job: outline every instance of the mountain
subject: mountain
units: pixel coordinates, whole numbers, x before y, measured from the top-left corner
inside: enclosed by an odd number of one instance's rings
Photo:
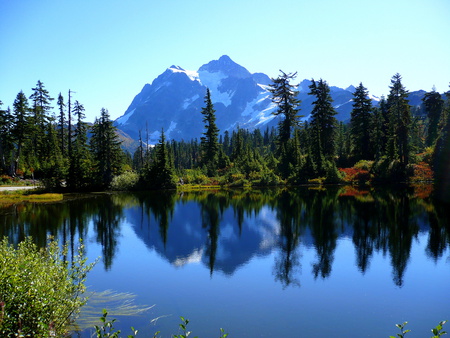
[[[174,65],[167,69],[150,84],[145,84],[142,90],[133,100],[124,115],[115,120],[115,125],[124,133],[137,141],[140,131],[144,140],[148,137],[150,143],[156,143],[163,128],[167,139],[183,140],[199,139],[204,131],[201,112],[207,87],[210,89],[212,101],[216,111],[217,125],[222,133],[226,130],[230,131],[238,127],[250,129],[271,127],[277,124],[279,117],[275,117],[272,113],[276,108],[272,102],[269,87],[272,81],[265,73],[250,73],[247,69],[236,63],[228,56],[224,55],[218,59],[201,66],[197,71],[190,71]],[[352,85],[345,89],[332,86],[330,88],[334,106],[337,112],[336,118],[341,121],[349,121],[352,108],[352,100],[355,87]],[[298,98],[302,101],[300,114],[307,119],[312,109],[312,103],[316,99],[308,94],[311,80],[302,80],[298,86],[299,93]],[[421,92],[413,92],[414,104],[420,104]],[[379,98],[371,97],[374,104],[378,104]]]

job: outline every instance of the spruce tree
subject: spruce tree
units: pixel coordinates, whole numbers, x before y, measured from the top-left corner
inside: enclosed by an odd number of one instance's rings
[[[96,120],[92,128],[92,135],[90,140],[90,144],[95,170],[95,180],[100,187],[107,188],[111,182],[113,177],[120,174],[121,172],[123,161],[123,152],[121,148],[121,143],[116,132],[117,128],[113,124],[111,120],[107,109],[102,108],[100,118]]]
[[[65,106],[64,99],[61,93],[59,93],[57,103],[59,111],[58,128],[59,140],[59,144],[61,152],[65,157],[67,153],[66,144],[67,146],[66,139],[66,129]]]
[[[5,173],[10,174],[10,164],[12,152],[14,146],[12,136],[13,117],[11,112],[9,108],[5,110],[1,110],[2,103],[0,100],[0,171]]]
[[[73,189],[77,190],[87,188],[90,183],[92,178],[90,172],[90,168],[92,164],[92,160],[87,141],[87,132],[88,128],[86,123],[83,121],[85,117],[84,110],[84,106],[77,101],[74,102],[73,112],[77,119],[76,125],[71,143],[70,169],[69,170],[69,186]]]
[[[296,78],[297,73],[289,73],[287,74],[280,70],[281,74],[276,79],[272,79],[272,83],[269,90],[272,94],[272,102],[277,106],[277,110],[273,114],[276,116],[282,115],[283,119],[278,123],[278,152],[281,152],[282,148],[286,148],[288,140],[290,140],[294,130],[294,128],[298,126],[300,117],[299,112],[300,111],[299,106],[301,102],[297,98],[298,92],[295,86],[290,83]]]
[[[33,92],[29,99],[32,100],[32,114],[31,135],[31,143],[29,151],[30,162],[32,157],[33,159],[31,166],[38,170],[42,166],[41,160],[44,156],[44,153],[48,145],[45,144],[46,130],[47,125],[50,121],[49,113],[52,108],[50,105],[54,99],[50,97],[48,90],[47,91],[40,79],[37,83],[35,88],[32,88]]]
[[[441,119],[442,112],[444,105],[444,101],[439,93],[433,88],[432,92],[427,92],[422,99],[424,106],[428,119],[428,127],[426,141],[426,146],[433,146],[438,136],[438,129],[439,123]]]
[[[26,169],[23,167],[21,168],[22,161],[22,151],[26,141],[29,136],[30,126],[30,111],[29,104],[27,98],[22,91],[18,93],[13,104],[13,124],[11,134],[15,147],[13,151],[11,168],[9,174],[14,177],[18,172],[19,169]]]
[[[327,83],[321,79],[317,82],[312,78],[309,95],[315,96],[315,100],[313,103],[313,108],[311,113],[310,124],[312,141],[311,148],[313,159],[320,173],[324,175],[327,165],[325,161],[334,163],[334,158],[336,151],[336,135],[337,121],[335,117],[336,113],[333,107],[330,93],[330,89]]]
[[[372,104],[371,100],[368,96],[368,92],[361,82],[353,94],[353,108],[351,112],[351,131],[352,153],[353,157],[356,162],[363,159],[368,160],[373,159],[373,155],[371,149],[371,131],[370,127],[372,114]]]
[[[219,145],[218,140],[219,130],[216,124],[216,119],[214,107],[211,100],[210,91],[208,87],[207,89],[204,102],[205,102],[205,107],[203,107],[201,112],[203,116],[203,120],[202,120],[205,124],[205,131],[201,139],[201,151],[202,165],[206,167],[207,173],[210,176],[214,176],[216,172],[218,159]]]
[[[142,179],[144,184],[147,188],[154,189],[172,189],[176,187],[176,178],[174,172],[173,163],[170,159],[169,150],[167,146],[164,131],[163,129],[158,143],[155,147],[155,156],[153,162],[147,165],[143,172]]]
[[[409,135],[411,123],[411,116],[410,107],[408,103],[408,92],[401,82],[401,75],[397,73],[392,77],[391,81],[390,92],[387,99],[388,112],[389,116],[388,143],[388,155],[391,160],[399,160],[401,166],[401,170],[405,173],[406,166],[409,164]]]
[[[440,132],[435,144],[433,155],[433,167],[435,174],[435,183],[436,193],[439,198],[446,202],[450,202],[450,155],[449,157],[450,151],[450,90],[445,93],[446,98],[442,115]]]

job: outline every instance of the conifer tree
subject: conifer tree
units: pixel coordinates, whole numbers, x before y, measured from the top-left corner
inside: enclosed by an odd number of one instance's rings
[[[433,155],[433,167],[435,174],[435,184],[437,196],[445,202],[450,202],[450,155],[449,157],[450,151],[450,90],[445,93],[446,99],[444,104],[444,108],[441,121],[441,126],[438,138],[435,144]]]
[[[315,96],[315,101],[313,102],[313,106],[310,123],[312,142],[311,148],[314,162],[317,166],[319,171],[324,171],[326,165],[325,161],[333,161],[336,151],[336,135],[337,121],[335,117],[336,113],[333,107],[330,93],[330,89],[327,83],[321,79],[317,82],[312,78],[312,84],[309,86],[310,90],[309,95]]]
[[[65,157],[66,155],[67,150],[66,147],[66,126],[65,112],[64,110],[65,106],[64,99],[61,93],[59,93],[57,103],[59,111],[58,128],[59,140],[59,144],[61,152]]]
[[[145,186],[151,189],[172,189],[176,187],[176,178],[174,172],[173,163],[170,159],[169,150],[167,146],[164,131],[163,129],[158,143],[155,147],[155,154],[154,161],[146,166],[143,172],[142,178]]]
[[[373,156],[371,152],[371,138],[370,134],[371,130],[370,127],[372,112],[372,104],[371,100],[368,96],[368,92],[361,82],[353,94],[353,109],[351,112],[351,130],[352,152],[355,162],[363,159],[368,160],[373,159]]]
[[[300,117],[299,112],[300,111],[299,106],[301,102],[297,98],[298,92],[295,86],[290,83],[296,78],[297,73],[289,73],[287,74],[280,70],[281,74],[276,79],[272,79],[273,82],[270,86],[269,90],[272,94],[272,102],[277,106],[277,110],[273,114],[277,116],[282,115],[283,119],[279,122],[278,129],[278,150],[281,151],[283,147],[286,148],[287,143],[293,134],[294,128],[298,126]]]
[[[32,100],[32,124],[30,125],[31,129],[31,142],[29,150],[30,164],[35,169],[39,169],[42,163],[40,163],[45,151],[47,147],[45,143],[46,133],[46,127],[49,122],[49,113],[52,108],[50,105],[54,99],[50,97],[48,90],[47,91],[40,79],[37,83],[35,88],[32,88],[33,92],[29,99]]]
[[[92,128],[92,134],[90,142],[91,150],[94,163],[97,182],[102,188],[107,188],[115,175],[119,175],[121,172],[123,161],[123,152],[120,146],[121,143],[116,132],[116,128],[111,120],[107,109],[102,108],[100,118],[96,120]]]
[[[15,149],[13,150],[11,170],[9,174],[12,176],[15,176],[19,169],[22,159],[22,151],[26,141],[29,136],[30,124],[30,110],[27,98],[22,91],[18,93],[13,104],[13,124],[11,132],[12,137],[15,145]]]
[[[384,132],[385,128],[385,122],[382,111],[380,107],[376,107],[373,112],[370,126],[371,144],[372,148],[371,152],[373,153],[375,160],[379,160],[384,154],[385,146],[385,136]]]
[[[434,87],[431,92],[427,92],[422,99],[424,104],[424,108],[427,114],[428,120],[428,127],[426,141],[426,146],[433,146],[438,136],[438,129],[439,123],[441,119],[442,112],[444,105],[444,101],[439,93],[435,91]]]
[[[411,121],[411,116],[410,107],[407,100],[408,92],[401,82],[401,75],[397,73],[392,77],[391,81],[390,92],[387,99],[388,112],[389,116],[388,143],[388,157],[392,160],[399,160],[403,173],[409,163],[409,136]]]
[[[13,121],[13,117],[9,108],[5,110],[1,110],[2,103],[0,100],[0,172],[10,173],[10,164],[13,147],[12,131]]]
[[[201,139],[201,151],[202,165],[206,167],[208,176],[213,176],[217,169],[218,154],[219,150],[219,145],[218,140],[219,130],[216,124],[216,119],[214,107],[211,100],[210,91],[208,87],[207,90],[204,101],[205,103],[205,107],[203,107],[201,112],[203,116],[203,121],[205,124],[205,131]]]
[[[69,186],[74,189],[85,189],[90,183],[92,178],[90,174],[90,168],[92,164],[92,160],[87,143],[87,132],[88,128],[86,123],[83,121],[85,117],[84,110],[84,106],[77,101],[74,102],[73,112],[77,119],[72,141],[69,172]]]

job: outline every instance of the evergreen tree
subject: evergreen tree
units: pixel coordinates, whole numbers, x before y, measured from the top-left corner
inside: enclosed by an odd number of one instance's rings
[[[370,132],[372,142],[371,143],[372,148],[371,151],[373,154],[375,160],[379,160],[384,154],[385,146],[385,136],[384,132],[385,128],[385,122],[381,108],[378,107],[374,109],[371,121],[370,127],[371,133]]]
[[[270,86],[269,90],[272,94],[272,102],[276,104],[277,109],[273,114],[277,116],[282,115],[283,119],[279,122],[278,129],[278,151],[281,152],[283,146],[285,150],[288,141],[291,137],[294,129],[299,123],[300,115],[298,115],[299,110],[300,100],[297,99],[298,91],[296,91],[295,86],[291,84],[291,81],[295,79],[297,73],[289,73],[287,74],[280,70],[281,74],[276,79],[272,79],[273,82]]]
[[[399,160],[401,166],[401,170],[404,171],[409,163],[409,135],[411,123],[411,116],[410,107],[407,100],[408,92],[401,82],[401,75],[396,73],[391,80],[390,92],[388,96],[387,102],[389,117],[388,142],[388,155],[391,160]]]
[[[424,106],[428,119],[428,128],[426,140],[426,146],[433,146],[438,136],[438,128],[441,117],[444,104],[444,101],[439,93],[433,88],[432,92],[427,92],[422,99]]]
[[[315,100],[313,103],[313,108],[311,114],[310,124],[312,141],[311,150],[312,150],[313,160],[321,173],[325,173],[326,165],[325,161],[333,161],[336,151],[336,135],[337,121],[335,117],[336,113],[333,107],[330,93],[330,89],[327,83],[321,79],[317,82],[312,78],[312,84],[309,86],[310,90],[309,95],[315,95]]]
[[[11,131],[11,135],[15,145],[15,149],[13,151],[12,161],[10,175],[15,176],[20,168],[22,161],[22,151],[26,141],[29,136],[30,124],[30,111],[28,102],[27,98],[22,91],[18,93],[13,104],[13,126]]]
[[[167,146],[165,137],[163,129],[158,143],[155,147],[155,154],[154,161],[148,165],[144,170],[142,177],[143,182],[145,186],[151,189],[172,189],[176,187],[176,178],[174,172],[173,163],[169,157],[169,151]]]
[[[61,152],[65,157],[67,151],[66,148],[66,124],[65,113],[64,109],[66,105],[65,105],[63,97],[61,93],[59,93],[57,103],[59,111],[58,127],[59,137],[59,144]]]
[[[208,176],[214,176],[217,169],[218,154],[219,150],[219,145],[218,140],[219,130],[216,124],[216,119],[214,107],[211,100],[210,91],[208,87],[205,97],[205,107],[203,107],[201,112],[203,116],[203,120],[202,120],[205,124],[205,131],[201,139],[201,151],[202,165],[206,167]]]
[[[2,103],[0,100],[0,172],[9,173],[11,169],[10,164],[13,147],[12,131],[13,121],[13,117],[9,108],[5,110],[1,110]]]
[[[33,92],[29,99],[33,101],[32,111],[31,138],[31,142],[29,150],[29,161],[31,166],[38,170],[42,166],[41,160],[44,156],[44,153],[47,147],[45,143],[46,135],[46,129],[49,122],[50,124],[49,111],[53,108],[49,105],[53,99],[50,96],[48,91],[40,80],[37,83],[35,88],[32,88]]]
[[[120,146],[121,143],[109,115],[108,110],[102,107],[100,118],[96,120],[92,128],[92,134],[90,144],[95,169],[96,181],[103,188],[107,188],[115,175],[119,175],[121,172],[123,161],[123,152]]]
[[[57,131],[56,129],[57,125],[54,121],[54,118],[49,118],[49,122],[47,123],[44,141],[45,146],[41,154],[42,158],[39,159],[40,165],[40,169],[42,173],[42,180],[47,188],[59,188],[63,179],[67,176],[67,166],[61,152],[59,145]]]
[[[368,92],[361,82],[353,94],[353,109],[351,112],[351,130],[352,152],[354,159],[356,162],[363,159],[368,160],[373,159],[373,155],[371,149],[371,131],[370,127],[372,114],[372,104],[371,100],[368,96]]]
[[[77,190],[87,188],[91,182],[92,178],[90,172],[90,168],[92,164],[92,160],[87,141],[87,132],[88,128],[86,123],[83,120],[85,119],[84,106],[77,101],[74,102],[73,112],[77,119],[77,121],[72,140],[69,173],[69,186],[73,189]]]
[[[436,142],[433,154],[433,167],[435,174],[435,181],[436,193],[439,198],[446,202],[450,202],[450,155],[449,157],[450,151],[450,90],[445,93],[446,99],[442,116],[441,127],[439,136]]]

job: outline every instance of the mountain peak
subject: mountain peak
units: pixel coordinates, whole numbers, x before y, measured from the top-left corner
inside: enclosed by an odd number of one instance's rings
[[[236,63],[227,55],[222,55],[218,60],[214,60],[204,65],[199,68],[199,72],[203,72],[216,73],[220,72],[229,77],[242,78],[246,78],[251,77],[251,73],[245,68]]]

